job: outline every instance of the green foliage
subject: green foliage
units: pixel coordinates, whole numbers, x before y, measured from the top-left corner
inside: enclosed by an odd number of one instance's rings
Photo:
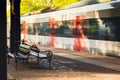
[[[7,12],[7,17],[10,17],[10,9],[8,9]]]
[[[84,1],[82,0],[21,0],[20,10],[20,14],[23,14],[38,10],[43,9],[49,7],[55,7],[62,8],[66,6],[75,2]],[[99,1],[104,2],[110,1],[112,0],[101,0]],[[10,16],[10,12],[9,14],[10,10],[9,9],[7,15]]]
[[[21,4],[20,11],[21,9],[21,14],[23,14],[34,11],[42,9],[49,7],[56,7],[63,8],[65,6],[75,2],[82,1],[80,0],[21,0]]]
[[[81,0],[52,0],[51,3],[55,5],[53,6],[56,6],[60,8],[66,7],[65,6],[75,2],[83,1]]]
[[[100,2],[108,2],[112,0],[110,0],[100,0]]]

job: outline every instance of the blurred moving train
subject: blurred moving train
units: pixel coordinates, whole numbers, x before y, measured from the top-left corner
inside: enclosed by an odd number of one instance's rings
[[[52,12],[44,13],[39,14],[22,16],[21,19],[21,29],[22,39],[33,42],[38,43],[42,45],[55,47],[56,48],[60,48],[72,50],[82,51],[86,51],[92,54],[108,55],[120,57],[120,0],[115,0],[117,1],[114,1],[103,3],[88,5],[75,8],[66,9]]]

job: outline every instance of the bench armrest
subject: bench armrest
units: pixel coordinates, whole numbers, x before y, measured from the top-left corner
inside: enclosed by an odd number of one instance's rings
[[[53,54],[52,51],[47,50],[45,51],[40,51],[40,53],[44,54],[48,57],[52,57]]]
[[[14,58],[15,57],[14,54],[13,54],[9,52],[7,55],[8,56]]]
[[[30,54],[35,56],[38,57],[46,57],[51,58],[53,54],[52,51],[41,51],[38,53],[34,51],[31,51]]]
[[[19,52],[15,52],[14,54],[15,58],[20,58],[23,59],[21,58],[25,59],[28,58],[29,54],[27,55],[24,54]]]

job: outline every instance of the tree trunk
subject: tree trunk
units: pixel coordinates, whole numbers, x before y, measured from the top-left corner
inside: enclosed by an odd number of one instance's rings
[[[10,37],[10,49],[12,53],[16,52],[18,50],[18,46],[20,43],[21,38],[19,37],[21,37],[20,33],[21,35],[20,22],[20,0],[10,0],[11,10],[11,24]]]
[[[6,56],[6,48],[7,44],[6,31],[7,30],[6,27],[6,0],[0,0],[0,80],[7,80],[7,69]]]

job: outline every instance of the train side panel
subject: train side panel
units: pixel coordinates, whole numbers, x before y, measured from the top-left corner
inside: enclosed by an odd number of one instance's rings
[[[88,6],[81,7],[70,9],[57,11],[46,13],[41,14],[22,17],[21,21],[26,21],[28,29],[27,28],[28,34],[26,34],[27,38],[27,40],[33,42],[41,44],[41,45],[50,46],[57,48],[61,48],[70,50],[85,51],[86,51],[92,54],[107,55],[115,56],[120,57],[120,33],[119,34],[120,27],[119,29],[120,23],[120,10],[119,6],[115,6],[116,3],[120,3],[120,1],[114,1],[106,3],[92,5]],[[24,38],[24,34],[21,35],[23,35],[22,38]]]

